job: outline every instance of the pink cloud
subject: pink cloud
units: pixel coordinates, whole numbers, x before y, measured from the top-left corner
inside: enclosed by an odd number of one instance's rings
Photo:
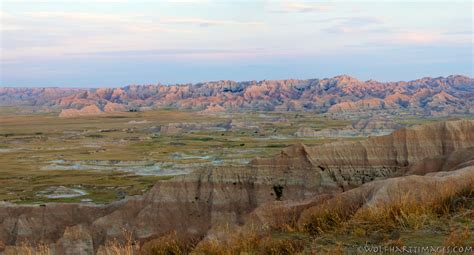
[[[283,2],[278,8],[271,10],[271,12],[276,13],[306,13],[315,12],[328,11],[330,8],[330,6],[325,4],[315,3],[306,2],[300,1],[283,1]]]
[[[438,42],[442,39],[440,35],[436,33],[430,32],[405,32],[397,34],[394,37],[395,42],[401,43],[416,44],[429,44]]]

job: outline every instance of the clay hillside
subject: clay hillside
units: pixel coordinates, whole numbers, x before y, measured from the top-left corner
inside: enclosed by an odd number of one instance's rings
[[[474,112],[474,80],[464,76],[453,76],[434,78],[424,78],[407,82],[379,82],[371,80],[363,82],[352,77],[343,75],[325,79],[257,81],[238,82],[230,81],[221,81],[179,85],[134,85],[118,88],[78,89],[54,88],[0,88],[0,105],[22,105],[44,106],[59,110],[65,109],[61,116],[66,117],[99,114],[103,112],[144,110],[152,108],[173,107],[181,109],[203,110],[207,112],[231,110],[246,110],[289,111],[312,110],[337,114],[374,110],[406,110],[412,113],[427,115],[471,114]]]
[[[302,144],[293,146],[270,158],[256,158],[249,165],[240,167],[217,167],[198,170],[188,175],[178,176],[168,181],[158,182],[146,195],[131,197],[106,205],[75,204],[17,205],[6,203],[0,204],[0,242],[5,250],[26,240],[45,243],[61,254],[88,254],[92,251],[103,251],[108,241],[123,238],[123,230],[127,229],[134,239],[144,246],[175,230],[180,235],[193,237],[201,242],[196,249],[205,249],[207,242],[212,239],[219,243],[226,243],[235,235],[256,227],[262,230],[290,220],[285,213],[290,211],[294,227],[313,233],[325,230],[326,225],[319,225],[321,217],[330,221],[329,215],[324,214],[330,207],[331,217],[341,212],[338,222],[367,215],[367,210],[384,206],[389,209],[395,198],[410,194],[423,204],[429,205],[428,198],[443,198],[447,193],[436,193],[449,187],[453,193],[474,186],[474,121],[460,120],[456,121],[439,122],[397,130],[393,134],[352,142],[335,142],[316,147],[308,147]],[[275,209],[279,212],[278,217],[274,214]]]

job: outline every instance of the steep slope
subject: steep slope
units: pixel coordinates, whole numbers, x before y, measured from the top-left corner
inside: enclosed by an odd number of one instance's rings
[[[310,147],[299,145],[286,149],[278,156],[268,159],[254,159],[251,164],[257,166],[271,166],[286,165],[289,158],[302,157],[308,166],[318,171],[321,177],[321,184],[327,183],[332,185],[336,184],[344,189],[370,181],[378,177],[386,177],[403,172],[411,165],[422,160],[450,154],[464,148],[474,147],[474,121],[466,120],[458,120],[460,121],[440,122],[398,130],[390,135],[384,136],[372,137],[366,140],[353,142],[348,141],[331,143],[315,147]]]

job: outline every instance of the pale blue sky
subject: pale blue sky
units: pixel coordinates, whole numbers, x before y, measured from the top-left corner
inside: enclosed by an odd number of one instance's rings
[[[0,8],[1,30],[1,86],[50,86],[83,87],[124,86],[129,84],[182,83],[225,79],[246,80],[297,78],[321,78],[344,74],[351,75],[363,80],[374,79],[385,81],[407,80],[428,76],[445,76],[453,74],[473,75],[473,6],[472,1],[265,1],[170,0],[166,1],[114,0],[49,0],[2,0]]]

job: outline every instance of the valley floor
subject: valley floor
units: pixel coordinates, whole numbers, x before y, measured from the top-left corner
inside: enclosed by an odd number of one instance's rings
[[[142,194],[158,180],[168,179],[173,176],[186,174],[198,168],[222,165],[243,165],[256,156],[266,156],[271,155],[290,145],[300,142],[311,145],[321,144],[337,139],[333,137],[298,137],[294,135],[298,128],[307,127],[317,130],[347,126],[352,121],[333,119],[313,113],[266,113],[262,112],[206,115],[188,111],[168,110],[108,114],[95,117],[59,118],[56,113],[30,113],[16,114],[22,110],[9,107],[0,107],[0,200],[18,203],[71,202],[85,202],[106,203],[128,196]],[[344,137],[345,140],[364,139],[364,137]]]

